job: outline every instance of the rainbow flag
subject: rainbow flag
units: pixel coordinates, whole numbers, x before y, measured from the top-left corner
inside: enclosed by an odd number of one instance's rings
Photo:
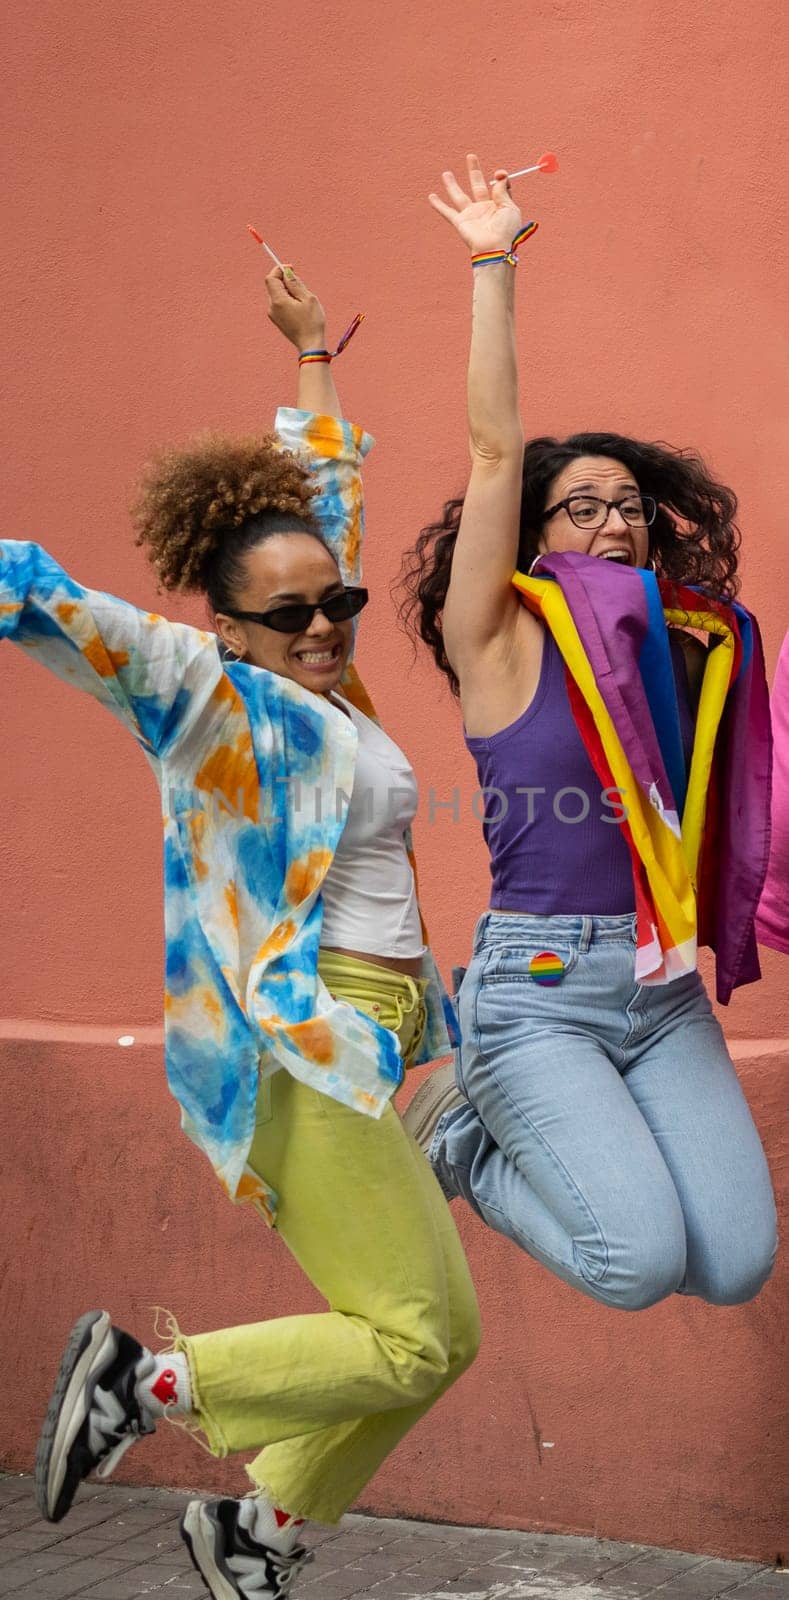
[[[632,858],[637,919],[636,979],[642,983],[666,983],[695,969],[698,942],[709,943],[717,954],[717,999],[726,1004],[734,987],[761,977],[753,925],[769,851],[770,720],[763,656],[756,620],[741,606],[714,601],[695,589],[659,581],[651,571],[616,567],[572,552],[540,557],[535,577],[517,573],[512,580],[522,600],[551,631],[564,660],[571,708],[588,753],[602,784],[627,792],[628,819],[622,825]],[[668,640],[668,626],[683,626],[706,634],[710,642],[698,708],[690,772],[685,775],[674,677]]]

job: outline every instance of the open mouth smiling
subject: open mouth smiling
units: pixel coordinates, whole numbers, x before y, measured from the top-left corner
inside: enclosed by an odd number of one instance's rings
[[[305,666],[318,668],[334,665],[339,659],[342,652],[342,643],[338,641],[334,646],[317,649],[305,649],[294,652],[295,658]]]
[[[598,558],[607,561],[629,566],[633,564],[632,558],[630,552],[623,549],[602,551]]]

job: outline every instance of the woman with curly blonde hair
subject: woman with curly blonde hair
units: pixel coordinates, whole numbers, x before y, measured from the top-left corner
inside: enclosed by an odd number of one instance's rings
[[[336,1522],[398,1441],[473,1360],[479,1336],[476,1300],[454,1224],[430,1168],[389,1102],[407,1065],[442,1053],[448,1044],[442,996],[417,904],[408,833],[417,798],[410,765],[377,723],[351,662],[354,622],[368,598],[359,581],[362,505],[359,469],[371,439],[341,418],[325,344],[323,308],[294,275],[276,270],[268,279],[271,318],[300,352],[299,409],[279,411],[275,436],[235,442],[212,438],[158,457],[134,508],[138,535],[166,589],[205,594],[217,634],[172,622],[76,584],[38,545],[0,543],[0,631],[115,712],[141,745],[161,785],[165,823],[166,999],[167,1073],[187,1133],[207,1155],[229,1197],[258,1208],[329,1303],[329,1310],[185,1337],[176,1328],[172,1349],[156,1355],[98,1310],[80,1317],[67,1342],[37,1453],[36,1486],[42,1515],[58,1522],[92,1469],[108,1475],[123,1452],[166,1416],[202,1433],[214,1455],[253,1449],[251,1496],[189,1503],[180,1528],[212,1596],[285,1595],[306,1553],[296,1542],[304,1518]]]

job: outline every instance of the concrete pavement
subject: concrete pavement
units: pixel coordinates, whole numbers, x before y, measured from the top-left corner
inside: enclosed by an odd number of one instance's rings
[[[761,1566],[602,1540],[460,1527],[350,1515],[338,1529],[311,1527],[305,1542],[315,1547],[315,1559],[296,1582],[293,1600],[410,1600],[562,1600],[747,1600],[789,1600],[789,1576]],[[177,1520],[188,1496],[170,1491],[89,1484],[83,1487],[69,1516],[56,1526],[39,1519],[29,1477],[0,1476],[0,1598],[12,1600],[137,1600],[150,1595],[165,1600],[201,1600],[207,1593],[178,1534]]]

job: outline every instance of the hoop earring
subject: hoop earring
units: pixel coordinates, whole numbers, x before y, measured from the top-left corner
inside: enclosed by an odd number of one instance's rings
[[[538,552],[538,554],[534,557],[527,570],[527,576],[531,575],[536,565],[542,558],[544,552]]]
[[[646,565],[646,570],[650,571],[654,573],[656,570],[655,562],[653,558],[650,558]]]

